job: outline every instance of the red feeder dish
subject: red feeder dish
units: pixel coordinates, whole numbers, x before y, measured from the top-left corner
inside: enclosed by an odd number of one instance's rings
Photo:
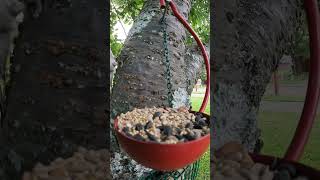
[[[306,166],[301,164],[297,162],[303,154],[305,146],[308,140],[314,121],[316,115],[320,92],[320,24],[320,20],[317,1],[315,0],[304,0],[304,4],[306,12],[308,23],[309,34],[310,40],[310,50],[311,58],[309,77],[306,98],[301,117],[293,138],[289,147],[288,148],[284,158],[279,160],[279,162],[288,163],[294,165],[299,175],[306,176],[311,180],[320,180],[320,171]],[[260,155],[252,154],[251,156],[255,162],[271,165],[274,159],[274,157],[264,155]]]
[[[129,156],[140,164],[144,166],[155,170],[162,171],[173,171],[184,167],[194,162],[199,159],[202,154],[204,154],[208,147],[210,142],[210,133],[196,140],[191,141],[183,143],[173,144],[163,144],[152,142],[145,142],[137,140],[127,136],[121,132],[119,132],[118,125],[118,121],[116,118],[115,123],[115,130],[117,137],[117,139],[121,147]],[[203,114],[204,117],[209,118],[211,117],[209,115]]]
[[[194,162],[199,159],[201,155],[205,153],[210,143],[210,133],[196,140],[191,141],[183,143],[175,144],[163,144],[151,142],[147,142],[139,141],[129,137],[122,133],[118,129],[118,121],[119,120],[115,119],[114,127],[119,144],[130,157],[146,167],[152,168],[152,169],[160,171],[173,171],[184,167]],[[199,111],[208,119],[210,119],[209,115],[203,113],[207,105],[210,93],[210,66],[209,59],[204,46],[197,34],[193,30],[186,20],[180,14],[177,9],[175,5],[171,0],[167,2],[171,8],[173,13],[176,17],[192,35],[196,41],[201,50],[204,60],[206,68],[207,79],[206,80],[206,89],[204,98]],[[160,8],[165,8],[166,4],[165,0],[160,0]]]

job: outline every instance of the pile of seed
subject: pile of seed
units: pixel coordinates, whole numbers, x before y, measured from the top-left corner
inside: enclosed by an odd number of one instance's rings
[[[100,150],[96,151],[91,150],[87,150],[83,148],[79,148],[78,152],[74,153],[74,155],[67,159],[58,158],[50,164],[47,167],[40,163],[36,164],[36,165],[31,172],[25,172],[23,176],[23,180],[84,180],[104,180],[111,179],[110,174],[108,163],[109,159],[109,152],[105,149]]]
[[[213,160],[213,165],[214,169],[213,174],[213,179],[216,180],[277,180],[308,180],[308,178],[298,175],[294,166],[290,164],[278,164],[275,168],[271,168],[270,166],[259,163],[254,163],[250,156],[240,144],[233,142],[225,144],[222,148],[215,152],[215,155]]]
[[[135,109],[125,114],[121,114],[118,118],[119,131],[137,140],[144,141],[151,141],[160,143],[173,144],[190,141],[197,139],[209,133],[210,133],[209,119],[205,117],[200,113],[193,114],[189,112],[187,108],[181,108],[177,109],[171,108],[157,108],[153,108]]]

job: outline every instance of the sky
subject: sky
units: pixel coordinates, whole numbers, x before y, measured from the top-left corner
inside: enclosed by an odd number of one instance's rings
[[[118,39],[122,41],[123,43],[126,38],[126,33],[127,35],[129,31],[132,26],[132,24],[125,24],[123,21],[122,24],[124,27],[124,29],[121,25],[120,21],[118,21],[115,26],[115,34],[117,35]]]

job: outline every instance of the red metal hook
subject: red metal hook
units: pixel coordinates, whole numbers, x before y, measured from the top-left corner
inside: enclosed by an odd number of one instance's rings
[[[165,0],[160,0],[160,8],[163,9],[165,8],[166,4],[165,5]]]
[[[320,19],[317,1],[315,0],[304,0],[304,4],[306,12],[308,23],[309,34],[310,40],[310,52],[311,56],[309,77],[308,84],[307,92],[304,106],[301,117],[294,136],[290,145],[285,155],[285,159],[293,161],[298,161],[303,154],[305,146],[308,140],[314,121],[316,115],[319,98],[320,90],[320,23],[319,25]]]
[[[206,85],[206,89],[204,98],[200,108],[199,112],[204,112],[207,105],[210,93],[210,65],[208,56],[205,50],[205,48],[203,44],[198,36],[194,31],[187,21],[181,16],[177,9],[175,5],[171,0],[169,3],[169,4],[173,12],[173,13],[176,17],[184,26],[191,34],[193,36],[201,50],[202,54],[203,55],[206,68],[206,79],[207,77]],[[160,7],[163,8],[165,7],[165,0],[160,0]]]

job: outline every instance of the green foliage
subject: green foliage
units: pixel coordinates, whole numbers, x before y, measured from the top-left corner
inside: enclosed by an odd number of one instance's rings
[[[110,46],[114,56],[117,57],[118,57],[118,56],[120,53],[123,46],[123,43],[119,40],[118,40],[116,35],[110,34]]]
[[[304,31],[300,31],[299,33],[298,31],[298,36],[300,37],[298,41],[296,42],[296,46],[294,51],[295,51],[296,56],[301,56],[305,58],[306,58],[310,56],[309,47],[309,38],[308,34],[303,32]]]
[[[192,8],[190,13],[189,20],[190,24],[194,30],[199,36],[202,41],[202,42],[207,43],[209,42],[210,36],[210,7],[209,0],[203,0],[199,1],[194,0],[193,2],[192,0]],[[192,39],[190,34],[187,41],[190,42],[194,41],[193,38]]]
[[[119,19],[112,17],[111,16],[111,21],[118,21],[120,18],[122,22],[128,23],[132,23],[136,18],[139,14],[144,4],[144,0],[112,0],[111,3],[111,13],[116,13]]]
[[[145,0],[111,0],[110,23],[111,28],[110,31],[110,42],[111,48],[115,56],[119,55],[123,44],[116,36],[114,32],[115,32],[115,27],[116,23],[120,20],[127,24],[132,24],[139,14],[144,4]],[[210,21],[209,17],[210,11],[209,0],[192,0],[192,8],[190,13],[189,20],[190,24],[195,31],[199,36],[201,40],[205,43],[209,43],[210,25]],[[187,39],[187,43],[190,43],[194,41],[190,34]]]
[[[113,53],[116,57],[119,55],[121,50],[123,46],[123,43],[118,39],[116,34],[115,33],[115,26],[117,22],[121,20],[123,22],[127,24],[129,24],[133,23],[134,19],[139,15],[140,11],[141,10],[144,3],[144,1],[142,0],[133,0],[129,1],[125,0],[112,0],[110,4],[111,5],[110,18],[110,25],[111,29],[110,30],[110,46]]]
[[[309,38],[307,22],[308,21],[304,20],[298,29],[296,35],[295,33],[294,52],[296,57],[301,56],[304,58],[306,58],[310,57],[309,46]]]
[[[199,77],[196,79],[199,79],[200,78],[203,83],[205,82],[207,78],[206,73],[206,69],[204,64],[203,63],[201,71],[199,73]]]

